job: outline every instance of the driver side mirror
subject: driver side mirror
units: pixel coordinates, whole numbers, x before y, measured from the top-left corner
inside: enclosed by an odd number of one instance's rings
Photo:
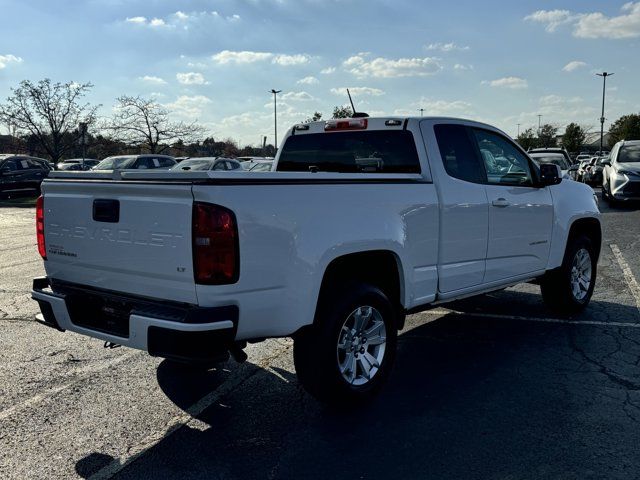
[[[542,186],[547,186],[559,184],[562,180],[561,174],[561,170],[559,166],[554,164],[540,164],[540,179]]]
[[[608,159],[606,160],[601,161],[601,165],[606,166],[611,166],[611,160]]]

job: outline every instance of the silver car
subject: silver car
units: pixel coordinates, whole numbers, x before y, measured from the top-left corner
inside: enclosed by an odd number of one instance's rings
[[[640,140],[632,140],[630,141],[621,141],[615,144],[611,152],[610,159],[602,162],[603,167],[602,192],[603,198],[611,203],[618,201],[640,200]]]

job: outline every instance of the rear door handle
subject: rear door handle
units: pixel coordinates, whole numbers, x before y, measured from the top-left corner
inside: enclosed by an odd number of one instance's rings
[[[499,198],[492,201],[492,205],[496,207],[507,207],[511,204],[506,199],[502,198]]]

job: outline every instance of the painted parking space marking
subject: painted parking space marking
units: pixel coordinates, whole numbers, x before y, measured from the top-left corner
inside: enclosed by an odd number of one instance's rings
[[[622,270],[624,278],[634,298],[637,308],[640,314],[640,286],[637,281],[630,267],[626,261],[622,253],[619,248],[616,244],[610,244],[610,247],[619,265]]]
[[[0,421],[4,420],[17,413],[44,401],[65,390],[84,381],[89,377],[129,359],[139,353],[136,351],[110,360],[97,366],[87,366],[74,371],[72,373],[81,375],[73,380],[51,388],[43,392],[37,394],[19,403],[0,411]]]

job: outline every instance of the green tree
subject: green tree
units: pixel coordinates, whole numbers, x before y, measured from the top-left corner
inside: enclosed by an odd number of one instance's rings
[[[35,83],[27,80],[22,81],[17,88],[11,89],[12,93],[7,99],[5,104],[0,105],[0,122],[9,126],[20,135],[27,136],[38,148],[49,156],[54,163],[60,160],[62,156],[73,148],[79,138],[78,123],[83,122],[90,124],[95,121],[98,106],[93,106],[88,103],[82,103],[82,99],[92,87],[91,83],[79,84],[74,82],[60,83],[54,83],[48,78]]]
[[[527,150],[531,148],[535,148],[537,145],[537,138],[534,132],[533,128],[528,128],[519,134],[516,140],[521,147],[525,150]]]
[[[556,137],[558,128],[550,124],[543,124],[538,133],[537,144],[538,142],[538,147],[556,147]]]
[[[312,116],[306,119],[304,123],[308,123],[321,120],[323,114],[317,111],[312,115]]]
[[[339,106],[335,106],[333,112],[333,114],[332,119],[347,118],[351,118],[353,114],[352,109],[349,107]]]
[[[629,114],[621,117],[614,122],[612,124],[609,130],[609,146],[612,147],[617,142],[621,140],[640,140],[640,114]]]
[[[579,152],[581,147],[585,141],[586,137],[586,131],[579,125],[575,123],[570,123],[566,128],[562,139],[562,143],[565,148],[570,152]]]

